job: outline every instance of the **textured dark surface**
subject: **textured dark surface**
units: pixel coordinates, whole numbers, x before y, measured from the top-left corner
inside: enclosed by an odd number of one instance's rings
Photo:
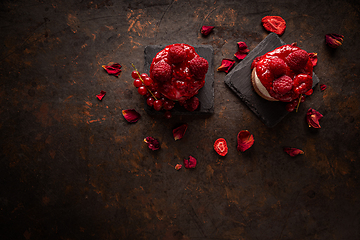
[[[214,0],[204,1],[162,0],[158,1],[72,0],[19,0],[15,1],[1,1],[0,14],[0,239],[150,239],[173,240],[183,239],[252,240],[294,239],[355,240],[360,238],[360,148],[359,144],[360,126],[360,44],[360,7],[358,1],[297,0],[293,1],[236,1]],[[224,82],[226,73],[216,71],[223,58],[234,58],[238,41],[245,41],[251,51],[268,35],[261,25],[261,18],[267,15],[279,15],[287,21],[287,29],[280,39],[287,43],[296,42],[309,52],[317,52],[319,60],[314,70],[320,81],[328,86],[324,92],[316,85],[313,95],[302,104],[297,113],[288,114],[273,128],[268,128]],[[144,48],[149,45],[167,45],[181,41],[193,45],[211,45],[214,51],[214,114],[207,116],[177,116],[167,120],[160,116],[152,116],[146,113],[143,97],[138,94],[131,79],[132,63],[142,72],[144,71]],[[236,133],[247,128],[254,136],[255,144],[244,153],[236,151]],[[311,107],[325,115],[320,121],[321,129],[309,128],[305,120],[306,111]],[[345,35],[344,44],[337,49],[331,49],[324,43],[327,32]],[[229,153],[221,158],[213,149],[213,142],[222,136],[228,143]],[[122,116],[121,110],[135,108],[142,116],[136,124],[128,124]],[[198,160],[197,168],[175,171],[174,166],[190,155]],[[101,66],[115,61],[122,65],[122,74],[117,78],[106,73]],[[143,140],[148,135],[160,140],[161,150],[154,152],[149,150]],[[188,123],[188,128],[183,138],[175,142],[171,130],[183,123]],[[292,158],[282,151],[285,146],[301,148],[306,154]],[[207,37],[200,36],[201,25],[215,25],[213,32]],[[102,90],[108,92],[101,102],[95,97]]]
[[[185,109],[177,103],[175,103],[175,107],[171,110],[172,116],[189,115],[208,115],[214,113],[214,73],[213,56],[214,52],[212,46],[193,46],[197,54],[201,57],[205,58],[208,62],[209,66],[208,71],[205,77],[205,83],[196,96],[199,100],[199,104],[198,108],[194,111],[190,112]],[[157,54],[167,46],[155,45],[151,46],[146,46],[144,53],[145,57],[144,72],[150,74],[150,67],[153,59]],[[145,108],[146,112],[151,115],[163,115],[165,111],[155,111],[153,108],[146,105]]]
[[[267,37],[256,46],[248,55],[248,56],[232,69],[226,77],[225,82],[244,102],[264,123],[267,127],[273,127],[281,121],[288,113],[285,107],[287,103],[267,101],[260,97],[254,90],[251,83],[251,64],[255,58],[273,50],[285,44],[276,34],[270,33]],[[315,73],[313,73],[313,89],[319,82],[319,80]]]

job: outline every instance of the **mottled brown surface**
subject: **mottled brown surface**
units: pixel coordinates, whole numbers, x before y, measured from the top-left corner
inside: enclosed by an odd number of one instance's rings
[[[283,1],[202,1],[164,0],[160,1],[70,0],[27,0],[7,1],[0,3],[0,63],[0,137],[0,239],[159,239],[163,240],[196,239],[241,240],[294,239],[360,239],[360,160],[359,156],[360,98],[359,82],[360,70],[359,46],[360,6],[356,1],[313,1],[309,0]],[[224,58],[233,58],[238,41],[245,41],[251,50],[268,34],[261,25],[261,18],[267,15],[280,15],[287,21],[287,28],[281,39],[288,43],[297,42],[305,51],[318,53],[319,61],[314,70],[321,82],[329,87],[323,93],[317,85],[313,94],[300,107],[299,111],[288,115],[275,128],[267,128],[224,83],[225,72],[215,72],[215,113],[209,117],[182,117],[169,119],[148,116],[144,109],[144,103],[133,86],[130,75],[133,62],[142,72],[144,64],[144,47],[148,45],[161,45],[182,42],[195,45],[211,45],[214,49],[215,70]],[[255,145],[244,153],[236,151],[236,134],[245,128],[254,135]],[[320,121],[321,129],[309,128],[304,120],[308,108],[314,108],[325,116]],[[323,42],[326,33],[337,33],[345,36],[344,45],[337,49],[331,49]],[[228,141],[229,151],[228,156],[220,157],[213,149],[213,142],[222,136]],[[100,66],[111,62],[121,63],[123,72],[118,78],[107,74]],[[198,159],[198,166],[194,169],[175,170],[174,166],[190,155]],[[120,110],[134,108],[142,115],[136,124],[127,124]],[[153,153],[142,140],[146,135],[160,139],[162,149]],[[189,125],[184,138],[177,141],[173,140],[172,129],[182,123]],[[301,148],[306,154],[292,158],[282,151],[285,146]],[[207,37],[202,37],[200,31],[201,25],[213,25],[216,29]],[[102,90],[108,92],[101,102],[95,97]]]

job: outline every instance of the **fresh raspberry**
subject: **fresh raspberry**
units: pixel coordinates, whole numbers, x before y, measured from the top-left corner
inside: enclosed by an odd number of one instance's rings
[[[294,79],[294,80],[293,84],[295,88],[294,87],[294,92],[298,94],[303,94],[309,91],[312,87],[312,82],[313,84],[312,78],[310,75],[304,74],[298,74]]]
[[[287,64],[291,69],[295,70],[299,70],[303,69],[306,65],[309,59],[309,57],[308,53],[304,50],[298,50],[291,53],[287,56],[285,60]]]
[[[187,55],[187,54],[183,46],[179,45],[173,45],[169,50],[168,54],[168,58],[170,62],[174,64],[182,62],[186,59]]]
[[[164,82],[171,79],[172,72],[172,68],[169,64],[164,61],[159,61],[153,68],[151,74],[153,79],[158,80],[156,81]]]
[[[284,75],[278,78],[273,81],[273,91],[281,95],[283,95],[287,93],[292,89],[293,81],[290,76]]]
[[[269,63],[269,68],[270,70],[273,74],[275,78],[284,75],[286,73],[287,67],[285,63],[281,58],[275,57],[271,59]]]
[[[190,72],[196,76],[196,77],[200,79],[204,78],[208,70],[208,61],[205,59],[201,57],[194,57],[189,63]]]
[[[259,62],[262,56],[257,56],[253,61],[251,65],[251,69],[254,69],[252,68],[256,67],[257,62]]]

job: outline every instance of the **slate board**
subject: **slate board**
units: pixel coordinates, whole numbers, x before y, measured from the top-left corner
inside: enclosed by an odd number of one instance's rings
[[[212,46],[208,45],[201,45],[199,46],[193,46],[197,54],[207,60],[209,64],[209,68],[207,73],[205,77],[205,83],[196,96],[199,100],[199,106],[196,110],[192,112],[188,111],[181,106],[177,102],[171,112],[173,116],[180,115],[206,115],[214,113],[214,77],[213,54],[213,50]],[[145,57],[145,61],[144,68],[145,72],[149,74],[152,61],[156,54],[162,50],[167,46],[164,45],[150,45],[145,47],[144,53]],[[156,111],[151,107],[146,104],[145,111],[150,115],[163,115],[165,111]]]
[[[255,58],[275,49],[276,48],[286,44],[275,33],[271,33],[262,41],[238,64],[227,74],[224,81],[240,98],[261,120],[267,127],[273,127],[281,121],[289,112],[286,111],[285,107],[287,103],[281,102],[276,102],[268,101],[260,97],[254,90],[251,83],[251,64]],[[319,82],[318,78],[313,72],[313,89]]]

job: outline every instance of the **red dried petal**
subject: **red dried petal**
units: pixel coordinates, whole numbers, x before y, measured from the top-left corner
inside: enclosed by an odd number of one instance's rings
[[[184,159],[184,164],[185,168],[195,168],[197,163],[197,161],[194,157],[190,156],[189,157],[188,161],[187,159]]]
[[[214,149],[220,156],[224,156],[228,153],[228,149],[226,141],[224,138],[220,138],[216,140],[214,144]]]
[[[125,110],[122,110],[122,113],[125,119],[130,123],[135,123],[139,120],[140,116],[140,114],[133,109],[129,109]]]
[[[328,85],[322,84],[320,84],[320,88],[322,92],[323,91],[326,90],[327,86]]]
[[[222,59],[221,66],[216,70],[219,71],[223,71],[227,73],[229,72],[235,63],[235,60],[231,59],[230,59],[224,58],[226,59]]]
[[[284,147],[283,150],[288,154],[293,157],[298,155],[300,154],[304,154],[304,152],[300,149],[288,147]]]
[[[237,138],[237,150],[243,152],[251,147],[254,143],[254,138],[252,134],[247,130],[243,130],[239,132]]]
[[[101,90],[100,94],[96,95],[97,97],[100,101],[102,100],[106,93],[105,91]]]
[[[180,164],[176,164],[175,169],[176,170],[180,170],[182,167],[182,165]]]
[[[313,67],[315,67],[317,64],[318,60],[317,53],[309,53],[309,57],[311,62],[312,62]]]
[[[202,26],[201,30],[201,34],[203,34],[205,36],[209,35],[214,28],[214,26]]]
[[[184,135],[187,129],[188,125],[189,124],[184,123],[186,124],[183,124],[180,126],[174,129],[173,130],[173,136],[175,140],[175,141],[180,139],[183,138]]]
[[[249,50],[245,42],[240,42],[236,43],[238,44],[238,50],[234,55],[237,59],[241,60],[245,58],[249,52]]]
[[[102,66],[108,74],[113,75],[117,77],[118,77],[118,76],[122,70],[119,68],[123,67],[118,63],[115,63],[109,66],[103,65]]]
[[[323,115],[317,111],[311,108],[309,108],[306,115],[306,119],[309,126],[309,127],[320,128],[321,128],[320,123],[319,125],[319,121],[323,116]]]
[[[144,138],[144,142],[146,143],[149,148],[150,149],[154,151],[155,150],[161,149],[160,148],[160,144],[158,140],[154,138],[149,136],[149,137]]]
[[[279,35],[282,35],[285,31],[286,27],[286,23],[284,19],[279,16],[267,16],[263,18],[262,19],[262,24],[264,28],[268,31],[273,32]]]
[[[344,38],[344,36],[339,34],[326,34],[325,36],[325,40],[328,46],[333,47],[331,48],[336,48],[342,45]]]
[[[308,90],[308,91],[304,93],[305,95],[309,96],[313,94],[313,89],[312,89]]]

